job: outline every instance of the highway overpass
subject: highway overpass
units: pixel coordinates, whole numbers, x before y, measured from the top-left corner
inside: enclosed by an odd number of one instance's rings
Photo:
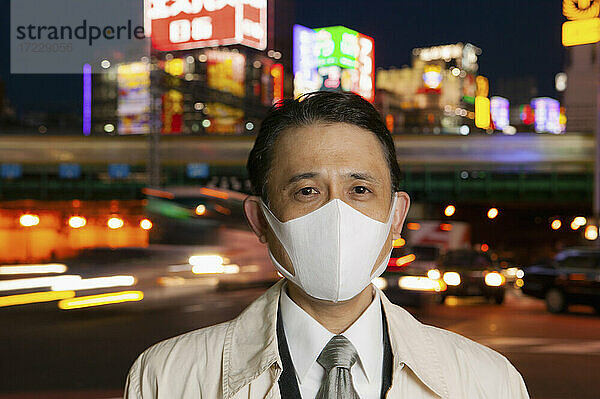
[[[432,135],[395,135],[397,157],[404,174],[403,188],[411,193],[417,199],[428,201],[453,198],[479,200],[494,198],[504,201],[524,201],[591,202],[594,146],[593,136],[576,134],[555,135],[524,133],[508,136],[499,134],[464,136]],[[0,179],[0,200],[31,198],[41,199],[96,198],[141,198],[140,188],[146,183],[146,167],[149,151],[149,140],[142,136],[105,136],[101,137],[65,136],[0,135],[0,164],[21,164],[22,176],[14,179]],[[240,190],[247,189],[244,165],[254,140],[254,136],[232,137],[165,136],[161,138],[159,152],[162,166],[164,185],[181,185],[213,183],[231,185],[230,178],[240,180]],[[191,179],[185,172],[188,163],[208,163],[212,179]],[[80,164],[81,174],[77,179],[61,179],[58,175],[59,164]],[[107,172],[108,164],[128,164],[131,172],[126,179],[111,179]]]

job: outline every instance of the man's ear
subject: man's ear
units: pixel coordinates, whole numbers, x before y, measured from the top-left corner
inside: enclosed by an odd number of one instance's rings
[[[265,218],[262,212],[260,205],[260,197],[252,195],[247,197],[246,197],[243,203],[244,212],[249,225],[258,238],[261,243],[266,243],[266,232],[268,228],[268,223]]]
[[[392,238],[395,240],[401,237],[402,228],[408,212],[410,205],[410,198],[406,192],[401,191],[395,193],[397,204],[396,203],[395,213],[393,217],[392,226]]]

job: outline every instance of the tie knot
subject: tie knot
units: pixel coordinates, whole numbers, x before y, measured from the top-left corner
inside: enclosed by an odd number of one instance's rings
[[[320,365],[324,367],[327,373],[335,367],[345,368],[349,370],[356,362],[358,358],[358,355],[356,350],[352,343],[345,337],[341,335],[336,335],[329,341],[320,354],[317,361]]]

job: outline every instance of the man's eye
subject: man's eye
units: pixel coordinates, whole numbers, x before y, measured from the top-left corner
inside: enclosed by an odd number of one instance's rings
[[[369,189],[363,186],[357,186],[353,188],[354,193],[359,194],[365,194],[370,191]]]
[[[314,188],[310,187],[305,187],[299,190],[299,192],[300,194],[305,195],[310,195],[316,193],[316,191]]]

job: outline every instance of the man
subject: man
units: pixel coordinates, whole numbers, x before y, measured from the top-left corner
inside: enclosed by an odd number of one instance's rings
[[[520,375],[505,357],[490,349],[456,334],[420,323],[402,308],[392,304],[370,281],[381,274],[387,265],[394,239],[399,238],[410,203],[409,195],[398,190],[400,174],[392,138],[374,107],[359,96],[332,92],[318,92],[278,104],[263,121],[247,165],[254,192],[244,203],[246,218],[262,244],[266,242],[273,264],[284,277],[232,321],[181,335],[154,345],[136,360],[128,376],[125,398],[362,398],[420,398],[493,399],[528,398],[526,387]]]

